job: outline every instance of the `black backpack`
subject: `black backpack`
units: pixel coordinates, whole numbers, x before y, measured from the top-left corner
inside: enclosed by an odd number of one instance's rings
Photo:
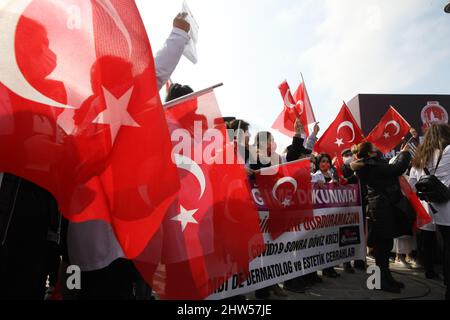
[[[436,176],[431,174],[429,170],[426,167],[424,170],[427,175],[420,178],[416,185],[417,194],[420,199],[429,203],[434,203],[441,204],[450,201],[450,188],[442,183]],[[443,155],[442,150],[435,170],[435,174],[437,171]]]

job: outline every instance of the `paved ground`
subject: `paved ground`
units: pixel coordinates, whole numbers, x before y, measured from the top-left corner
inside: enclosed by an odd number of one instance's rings
[[[323,283],[315,285],[304,294],[300,294],[288,292],[288,298],[279,298],[272,295],[271,299],[276,300],[379,300],[443,300],[445,292],[445,288],[442,280],[429,280],[425,278],[422,269],[416,268],[411,269],[392,263],[391,267],[394,277],[399,281],[404,282],[406,287],[401,294],[393,294],[380,291],[376,291],[368,290],[366,284],[368,276],[365,272],[356,270],[356,274],[348,274],[344,272],[342,268],[335,268],[342,277],[335,279],[331,279],[323,277]],[[249,294],[246,298],[251,300],[255,299],[254,294]],[[437,270],[442,276],[442,272],[437,267]],[[367,262],[373,264],[372,259]]]

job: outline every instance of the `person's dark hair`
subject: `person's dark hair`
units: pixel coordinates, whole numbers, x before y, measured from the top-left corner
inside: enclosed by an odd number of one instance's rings
[[[182,85],[177,83],[170,85],[166,99],[166,103],[171,101],[182,97],[190,94],[194,92],[192,88],[186,85]]]
[[[324,159],[328,159],[331,165],[332,163],[332,159],[330,155],[325,153],[321,153],[323,154],[320,154],[317,158],[318,163],[320,164],[320,162]]]
[[[413,166],[418,169],[424,169],[427,165],[433,161],[436,150],[443,150],[450,145],[450,125],[446,124],[433,124],[427,131],[425,135],[423,143],[419,147],[416,153],[415,157],[413,161]]]
[[[234,120],[229,123],[228,129],[235,130],[233,131],[241,130],[245,132],[246,132],[249,130],[250,124],[247,122],[243,120]]]
[[[343,156],[349,153],[352,153],[352,150],[350,149],[346,149],[341,152],[341,156]]]
[[[352,152],[356,155],[358,159],[362,159],[369,158],[369,154],[373,151],[374,148],[372,143],[368,142],[364,142],[360,144],[352,147]]]
[[[258,134],[256,136],[255,143],[258,149],[260,148],[260,142],[265,139],[266,142],[271,140],[273,136],[272,133],[271,133],[267,131],[261,131],[263,132],[258,132]]]

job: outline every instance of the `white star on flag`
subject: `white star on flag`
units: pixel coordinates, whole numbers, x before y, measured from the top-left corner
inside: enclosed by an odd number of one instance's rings
[[[343,139],[337,138],[335,144],[339,146],[337,147],[342,147],[340,146],[344,145]]]
[[[291,201],[290,199],[286,199],[282,202],[282,206],[285,208],[287,208],[291,206]]]
[[[390,134],[387,132],[384,133],[384,138],[386,139],[390,138]]]
[[[131,98],[134,87],[131,87],[124,95],[119,98],[117,98],[113,95],[106,89],[102,87],[104,95],[106,105],[106,109],[97,116],[93,123],[100,124],[109,125],[110,127],[112,143],[114,145],[117,136],[119,131],[122,126],[137,127],[141,126],[132,118],[127,109]]]
[[[182,231],[184,232],[186,228],[189,223],[196,224],[198,224],[198,221],[193,217],[194,215],[198,210],[199,209],[191,210],[187,210],[182,206],[180,204],[180,214],[171,219],[173,221],[177,221],[181,223],[182,227]]]

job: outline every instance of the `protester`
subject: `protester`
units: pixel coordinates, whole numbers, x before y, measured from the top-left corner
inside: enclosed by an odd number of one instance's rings
[[[426,209],[432,220],[428,225],[422,226],[418,232],[417,236],[417,240],[418,252],[419,258],[425,269],[425,275],[427,279],[438,279],[439,277],[435,270],[434,266],[435,252],[437,248],[436,227],[434,220],[434,215],[428,204],[424,201],[422,201],[422,206]],[[420,175],[418,170],[413,167],[410,172],[409,182],[413,188],[420,179]]]
[[[320,154],[317,158],[319,169],[316,173],[313,174],[312,179],[312,183],[316,183],[322,187],[328,183],[339,184],[339,180],[338,179],[336,170],[332,166],[332,159],[330,155],[326,154]],[[340,276],[332,266],[323,270],[322,272],[324,276],[331,278],[337,278]]]
[[[156,69],[157,85],[160,90],[169,80],[176,68],[183,54],[184,49],[190,40],[189,32],[190,30],[190,26],[186,19],[187,13],[180,13],[175,18],[173,22],[173,27],[172,31],[161,50],[156,55],[154,59]]]
[[[297,119],[294,125],[295,133],[292,144],[286,149],[286,158],[287,162],[295,161],[307,157],[311,157],[315,162],[315,157],[312,155],[312,151],[317,140],[317,136],[320,130],[319,124],[315,124],[313,132],[307,139],[306,143],[306,147],[304,146],[306,134],[300,119]],[[310,274],[285,281],[284,286],[287,290],[297,293],[305,293],[309,289],[311,284],[319,283],[323,280],[315,272]],[[312,162],[312,175],[315,171],[315,163]]]
[[[393,239],[406,234],[412,231],[412,225],[413,221],[409,222],[407,217],[412,214],[413,210],[406,199],[402,194],[398,179],[407,169],[411,160],[411,156],[408,145],[404,147],[396,160],[393,164],[389,164],[375,148],[370,142],[364,142],[357,147],[357,156],[359,160],[352,163],[351,167],[356,173],[362,184],[366,185],[368,190],[368,214],[372,221],[371,228],[369,232],[368,242],[369,246],[374,248],[374,253],[377,265],[381,271],[381,290],[394,293],[400,293],[402,288],[404,288],[404,284],[395,280],[392,276],[389,267],[389,256],[393,246]],[[405,207],[400,207],[401,203]]]
[[[295,135],[294,135],[292,144],[287,147],[286,154],[286,161],[289,162],[295,161],[305,157],[306,156],[311,155],[312,151],[317,140],[317,136],[320,131],[320,128],[318,124],[315,124],[313,132],[310,136],[306,138],[306,134],[303,126],[300,120],[301,119],[297,119],[294,126],[295,131]],[[306,146],[305,145],[305,138],[306,140]]]
[[[256,135],[255,143],[256,147],[256,162],[250,165],[251,170],[256,171],[264,168],[268,168],[275,165],[279,165],[281,162],[281,157],[276,151],[277,145],[271,133],[266,131],[260,132]],[[286,292],[278,285],[271,286],[257,290],[256,289],[255,296],[258,299],[269,299],[272,291],[276,296],[283,297],[287,296]]]
[[[415,236],[403,236],[398,238],[394,239],[394,246],[393,251],[396,255],[396,263],[408,268],[416,267],[416,262],[413,257],[413,252],[417,249]]]
[[[229,123],[227,127],[233,135],[233,140],[235,143],[235,152],[238,152],[243,159],[245,163],[245,167],[248,175],[250,177],[254,175],[254,172],[251,168],[251,163],[256,163],[256,148],[250,145],[251,134],[250,133],[250,124],[243,120],[237,120],[235,119]]]
[[[341,154],[343,160],[343,164],[341,168],[342,173],[344,179],[347,184],[358,184],[359,182],[358,178],[355,173],[351,168],[351,164],[354,160],[355,162],[355,157],[352,152],[351,149],[345,149]]]
[[[277,145],[271,132],[264,131],[258,133],[255,140],[256,152],[256,161],[250,165],[250,168],[255,171],[259,170],[263,168],[268,168],[282,163],[282,158],[276,151]]]
[[[57,209],[56,202],[50,193],[36,185],[24,179],[9,174],[5,174],[1,185],[0,194],[0,258],[2,262],[0,268],[0,281],[1,285],[0,300],[43,300],[45,296],[46,284],[48,273],[46,257],[48,252],[48,233],[51,219],[57,218],[59,214]]]
[[[332,166],[332,157],[327,154],[321,154],[317,157],[318,161],[319,169],[313,174],[312,178],[312,182],[321,185],[319,186],[324,186],[325,184],[330,183],[339,184],[336,171]]]
[[[182,85],[177,83],[170,85],[166,98],[166,102],[169,102],[177,99],[190,94],[194,92],[192,88],[186,85]]]
[[[351,163],[356,160],[355,156],[351,149],[344,149],[341,154],[343,162],[341,169],[345,183],[351,185],[355,184],[359,184],[359,180],[355,173],[351,168]],[[366,270],[366,262],[362,260],[355,260],[354,263],[354,267],[352,266],[351,262],[345,263],[344,268],[345,272],[350,273],[355,273],[354,268],[359,270]],[[362,207],[364,223],[365,225],[366,216],[365,209],[364,196],[362,202]]]
[[[413,167],[417,169],[419,177],[425,176],[429,174],[435,175],[446,187],[450,187],[450,126],[446,124],[434,124],[426,132],[423,142],[419,147],[413,162]],[[450,300],[450,209],[450,201],[443,203],[430,203],[436,212],[434,216],[436,224],[443,239],[444,263],[444,282],[447,287],[445,299]]]

